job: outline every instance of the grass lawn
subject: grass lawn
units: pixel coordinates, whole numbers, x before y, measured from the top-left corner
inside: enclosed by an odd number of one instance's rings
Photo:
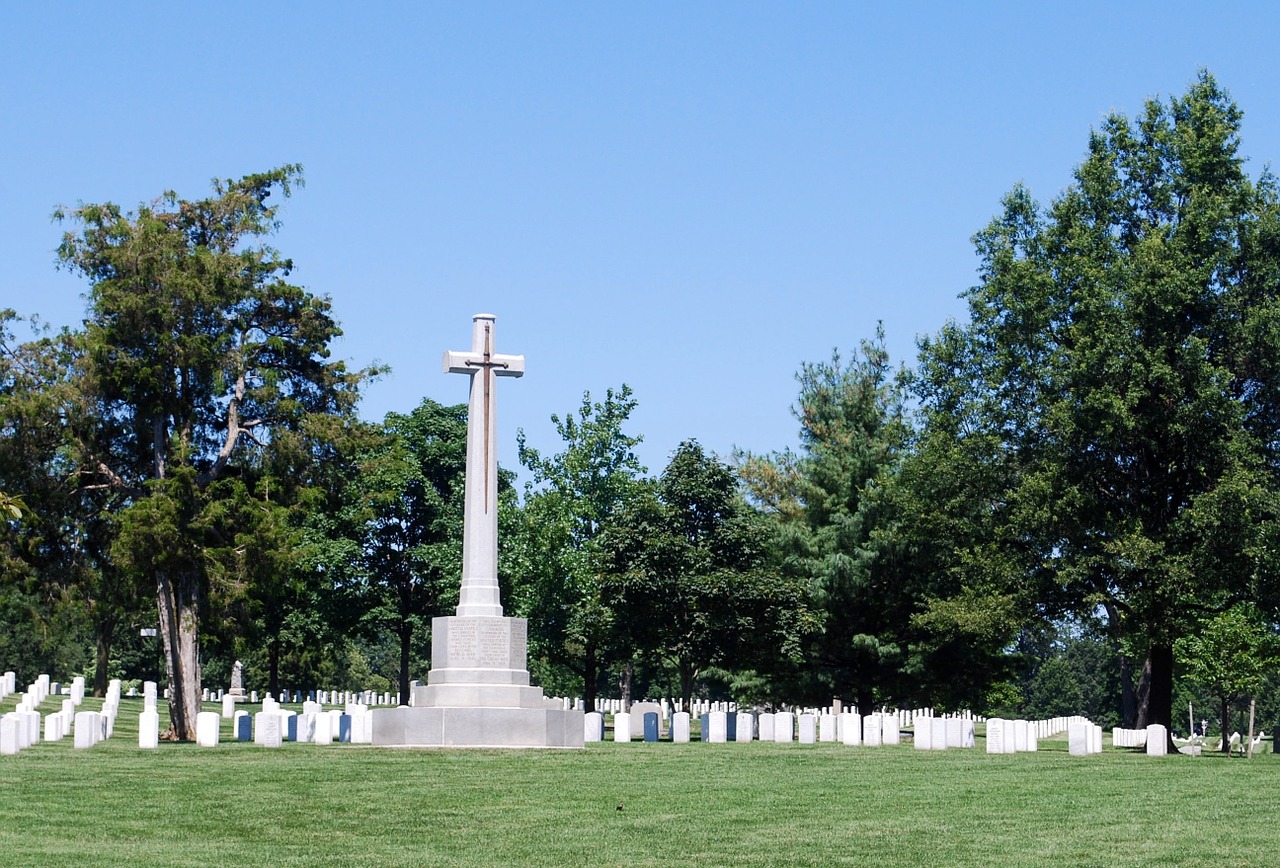
[[[89,750],[73,751],[71,738],[0,757],[0,864],[25,865],[442,865],[905,865],[1274,865],[1280,863],[1280,826],[1271,797],[1280,778],[1280,756],[1264,753],[1249,761],[1219,757],[1157,759],[1109,747],[1102,756],[1070,757],[1064,739],[1046,740],[1035,754],[989,756],[979,750],[918,753],[908,745],[881,748],[761,744],[593,744],[583,751],[447,751],[291,744],[274,751],[232,741],[225,721],[220,748],[164,743],[155,752],[136,749],[136,720],[142,701],[125,699],[113,738]]]

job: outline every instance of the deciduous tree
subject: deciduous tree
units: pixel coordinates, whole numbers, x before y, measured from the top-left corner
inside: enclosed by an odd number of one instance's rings
[[[580,679],[587,708],[593,708],[602,667],[607,663],[615,634],[612,615],[600,596],[599,577],[595,564],[598,538],[620,508],[636,494],[639,479],[645,471],[633,451],[643,438],[622,431],[637,403],[625,383],[617,392],[607,390],[604,401],[593,402],[586,392],[578,412],[551,416],[565,449],[549,457],[528,446],[521,431],[518,438],[520,462],[533,473],[527,488],[512,562],[520,575],[517,585],[517,608],[528,617],[531,646],[552,665],[566,668]]]
[[[1222,751],[1229,752],[1227,729],[1232,703],[1244,700],[1257,693],[1264,683],[1267,672],[1274,667],[1279,647],[1275,636],[1256,606],[1242,603],[1208,618],[1192,633],[1177,640],[1175,650],[1186,677],[1191,683],[1208,691],[1218,700],[1223,736]]]
[[[463,489],[466,460],[467,405],[444,406],[427,398],[409,414],[388,413],[377,448],[362,455],[354,502],[364,519],[360,559],[371,594],[369,620],[392,631],[400,642],[399,690],[403,699],[409,696],[411,651],[415,634],[421,635],[434,616],[444,615],[457,604],[462,565]]]
[[[969,320],[924,343],[921,399],[931,424],[949,428],[964,446],[956,456],[983,467],[966,469],[967,478],[989,483],[976,499],[992,518],[990,532],[970,554],[988,563],[1008,594],[1017,594],[1016,576],[1035,588],[1059,587],[1082,615],[1101,608],[1114,614],[1113,635],[1147,652],[1151,677],[1145,721],[1170,725],[1175,644],[1205,615],[1243,599],[1275,604],[1280,420],[1280,214],[1275,181],[1267,171],[1250,181],[1239,152],[1240,110],[1209,73],[1202,73],[1186,93],[1165,103],[1151,99],[1134,121],[1115,113],[1090,137],[1088,153],[1067,190],[1044,210],[1019,186],[1005,198],[1003,212],[976,236],[981,282],[968,293]]]
[[[615,613],[615,628],[634,653],[656,657],[675,673],[679,696],[687,709],[697,677],[711,665],[730,670],[751,668],[765,658],[796,658],[800,653],[800,637],[810,626],[802,584],[783,575],[769,559],[769,529],[763,517],[744,502],[732,469],[704,451],[696,441],[687,441],[679,446],[660,478],[622,506],[601,536],[598,558],[602,601]]]

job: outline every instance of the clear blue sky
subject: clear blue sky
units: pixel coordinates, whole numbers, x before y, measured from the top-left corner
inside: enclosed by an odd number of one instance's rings
[[[368,388],[362,411],[370,420],[414,407],[424,395],[449,404],[466,400],[465,378],[440,373],[442,351],[467,348],[473,312],[495,312],[499,351],[527,356],[527,376],[500,384],[501,461],[515,468],[515,429],[546,453],[560,447],[548,417],[626,382],[640,400],[631,430],[646,437],[640,456],[655,474],[681,439],[696,438],[717,453],[778,450],[796,442],[794,374],[801,362],[852,348],[883,320],[895,361],[912,361],[916,338],[965,313],[958,295],[976,279],[970,237],[994,215],[1005,192],[1021,181],[1043,202],[1065,187],[1093,128],[1112,109],[1134,115],[1147,97],[1181,94],[1202,66],[1211,70],[1245,110],[1244,145],[1253,173],[1280,157],[1280,3],[1125,3],[873,4],[851,3],[24,3],[7,5],[0,21],[0,158],[0,304],[63,326],[83,319],[84,280],[55,270],[53,207],[110,200],[131,207],[170,188],[191,199],[207,194],[211,177],[237,177],[292,161],[304,165],[307,185],[285,204],[275,246],[296,261],[295,281],[331,298],[345,334],[334,350],[356,366],[386,361],[394,373]]]

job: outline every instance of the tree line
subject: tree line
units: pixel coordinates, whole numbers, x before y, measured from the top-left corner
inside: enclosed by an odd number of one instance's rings
[[[914,365],[894,367],[879,329],[849,354],[803,365],[797,375],[798,446],[769,454],[712,455],[690,438],[655,477],[639,464],[629,420],[637,400],[626,384],[553,420],[562,444],[548,455],[518,441],[524,487],[504,468],[500,488],[500,584],[509,611],[529,618],[530,669],[549,691],[583,696],[710,693],[746,702],[964,707],[991,712],[1088,713],[1105,723],[1178,725],[1184,701],[1212,702],[1225,730],[1233,704],[1273,683],[1280,607],[1280,198],[1269,170],[1250,178],[1240,151],[1241,111],[1207,71],[1182,96],[1148,102],[1135,120],[1113,113],[1094,131],[1070,185],[1047,206],[1015,186],[990,224],[975,235],[979,282],[964,293],[969,315],[920,340]],[[192,737],[202,683],[223,680],[237,657],[263,690],[341,682],[401,689],[426,674],[430,619],[457,605],[467,408],[430,401],[374,424],[357,416],[360,389],[384,370],[349,370],[328,349],[340,332],[328,301],[288,282],[293,263],[267,244],[282,199],[303,182],[297,165],[214,184],[211,196],[190,202],[171,192],[129,213],[110,203],[65,211],[59,262],[89,283],[84,327],[14,336],[22,321],[10,310],[0,318],[0,661],[26,671],[92,671],[99,692],[113,674],[160,675],[170,688],[174,737]],[[159,639],[150,646],[136,628],[159,625]]]

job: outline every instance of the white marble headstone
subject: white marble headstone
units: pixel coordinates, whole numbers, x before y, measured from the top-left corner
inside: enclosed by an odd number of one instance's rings
[[[689,712],[679,711],[672,714],[672,739],[673,743],[689,743],[691,739],[691,716]]]
[[[217,747],[219,743],[221,718],[218,712],[202,712],[197,713],[196,729],[197,733],[197,745],[205,747]]]
[[[768,712],[763,712],[758,716],[759,736],[760,742],[770,742],[774,741],[774,724],[775,714]]]
[[[945,750],[951,746],[950,739],[951,730],[961,721],[956,719],[935,717],[931,719],[931,749],[936,750]]]
[[[17,732],[18,726],[17,715],[11,712],[0,715],[0,755],[14,755],[19,752]]]
[[[922,715],[915,715],[913,718],[913,745],[916,750],[931,750],[931,746],[932,718]]]
[[[861,719],[856,711],[842,711],[840,715],[840,732],[841,742],[847,746],[856,746],[861,744]]]
[[[1160,724],[1150,724],[1146,729],[1146,753],[1150,756],[1167,756],[1168,733],[1167,728]]]
[[[882,723],[880,714],[872,714],[863,716],[863,741],[866,746],[880,746],[882,743],[881,739],[882,731]]]
[[[1002,754],[1006,752],[1005,743],[1007,734],[1005,728],[1006,720],[998,718],[990,718],[986,724],[986,753],[991,754]]]
[[[1027,751],[1028,721],[1024,719],[1018,719],[1013,721],[1014,742],[1014,752],[1023,752]]]
[[[792,743],[794,739],[794,716],[792,712],[776,712],[773,717],[773,734],[775,743]]]
[[[895,745],[900,744],[901,736],[900,720],[896,714],[886,713],[880,715],[881,725],[881,745]]]
[[[817,740],[816,725],[817,721],[813,714],[803,713],[797,716],[798,742],[802,744],[815,744]]]
[[[704,733],[704,740],[713,743],[727,743],[727,712],[721,711],[710,711],[707,717],[708,733]]]
[[[614,742],[630,742],[633,738],[630,713],[621,711],[614,714]]]
[[[254,741],[268,748],[277,748],[282,746],[282,729],[283,716],[277,711],[263,711],[254,714]]]
[[[1091,731],[1092,725],[1081,721],[1068,724],[1068,740],[1069,754],[1073,756],[1084,756],[1090,754]]]
[[[157,711],[150,709],[139,713],[139,749],[156,749],[158,745],[159,725],[159,715]]]

